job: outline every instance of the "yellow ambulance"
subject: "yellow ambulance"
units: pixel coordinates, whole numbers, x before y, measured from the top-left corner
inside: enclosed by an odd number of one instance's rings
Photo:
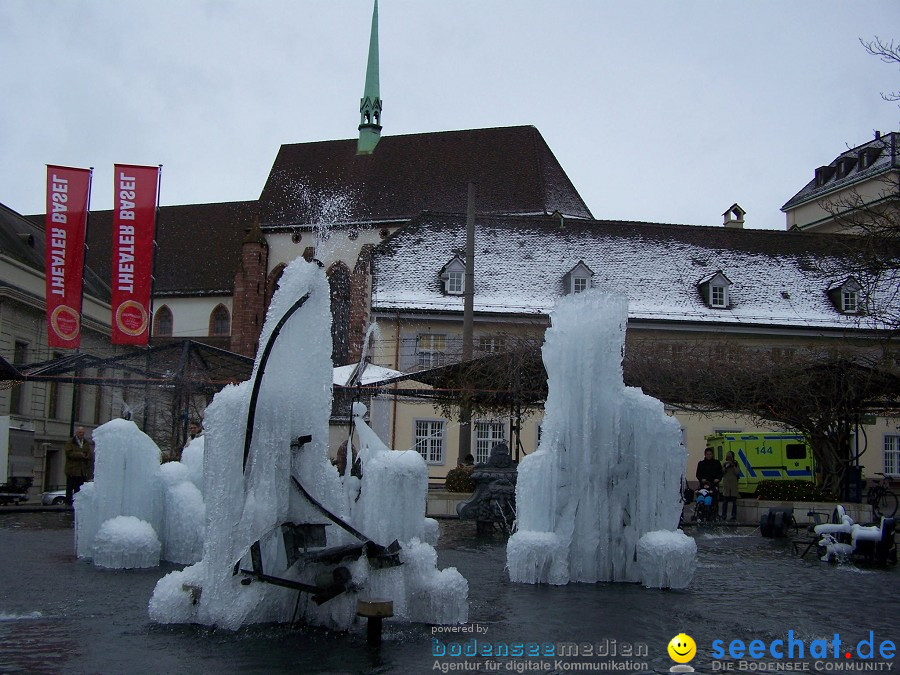
[[[746,494],[755,494],[758,485],[761,480],[806,480],[811,482],[815,481],[813,452],[806,439],[802,434],[780,433],[722,433],[715,435],[705,436],[706,446],[712,448],[716,459],[723,461],[727,452],[733,451],[740,469],[739,484],[739,492]]]

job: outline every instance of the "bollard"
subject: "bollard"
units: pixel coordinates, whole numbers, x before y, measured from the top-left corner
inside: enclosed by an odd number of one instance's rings
[[[378,600],[358,600],[357,607],[357,615],[367,619],[367,644],[371,647],[378,647],[381,643],[382,627],[383,619],[388,618],[393,616],[393,602],[389,600],[376,599]]]

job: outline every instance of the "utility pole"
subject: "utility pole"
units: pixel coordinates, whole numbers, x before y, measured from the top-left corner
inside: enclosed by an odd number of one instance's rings
[[[473,353],[473,319],[475,286],[474,279],[475,237],[475,199],[476,187],[473,182],[468,182],[468,190],[466,231],[465,268],[464,287],[463,291],[464,305],[462,349],[462,362],[466,363],[472,359]],[[459,444],[459,454],[457,464],[461,464],[467,455],[471,453],[471,406],[465,401],[460,407]]]

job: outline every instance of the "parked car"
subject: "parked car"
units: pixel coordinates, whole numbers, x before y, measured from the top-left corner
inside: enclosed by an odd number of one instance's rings
[[[28,491],[32,484],[32,477],[10,477],[6,483],[0,484],[0,504],[12,504],[14,505],[24,503],[28,500]]]
[[[56,490],[54,491],[44,492],[41,498],[42,505],[61,505],[66,503],[66,490]]]

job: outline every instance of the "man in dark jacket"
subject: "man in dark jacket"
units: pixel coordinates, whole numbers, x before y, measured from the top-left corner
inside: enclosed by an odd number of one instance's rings
[[[94,444],[92,440],[85,438],[85,429],[79,426],[75,431],[75,435],[69,440],[65,447],[66,501],[71,506],[74,493],[78,491],[85,482],[93,479],[94,463]]]
[[[723,477],[723,468],[721,462],[713,457],[713,448],[707,447],[704,452],[704,459],[698,463],[696,471],[696,477],[701,487],[706,480],[711,487],[717,489]]]

